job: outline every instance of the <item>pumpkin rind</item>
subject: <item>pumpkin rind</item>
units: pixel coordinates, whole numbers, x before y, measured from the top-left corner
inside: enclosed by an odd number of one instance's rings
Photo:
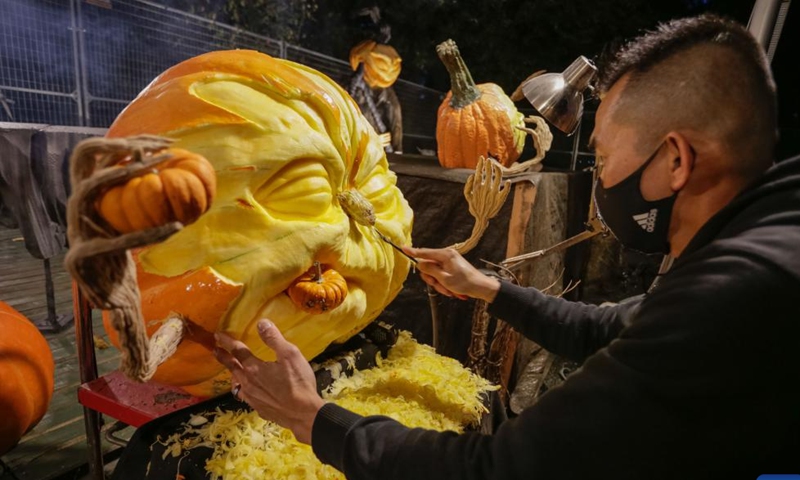
[[[0,301],[0,357],[0,409],[3,419],[0,423],[0,455],[4,454],[14,446],[26,432],[33,428],[45,415],[54,391],[54,363],[51,351],[46,340],[33,324],[19,312],[4,302]]]
[[[375,228],[400,243],[409,244],[413,215],[397,186],[379,139],[348,94],[331,79],[308,67],[252,51],[235,50],[207,53],[181,63],[163,73],[124,110],[108,130],[111,137],[153,134],[173,138],[175,147],[184,148],[208,158],[216,172],[217,194],[212,205],[199,219],[165,241],[144,250],[139,257],[144,271],[164,277],[174,277],[209,267],[229,281],[243,286],[241,293],[213,327],[244,341],[259,358],[272,361],[275,354],[263,344],[255,327],[258,318],[270,318],[309,360],[334,342],[343,342],[363,328],[398,294],[410,268],[409,261],[373,234]],[[317,260],[337,271],[347,282],[348,292],[340,305],[315,316],[297,307],[284,291]],[[355,190],[374,207],[375,227],[352,221],[339,203],[338,194]],[[187,383],[176,368],[170,378],[158,377],[165,383]],[[140,282],[143,297],[147,288]]]
[[[451,89],[438,109],[436,137],[438,161],[444,168],[475,168],[480,156],[493,158],[506,167],[514,163],[519,157],[524,147],[525,133],[518,128],[525,126],[523,116],[516,108],[511,100],[498,85],[491,83],[476,85],[460,54],[456,45],[451,39],[437,46],[437,52],[447,68],[451,79]]]
[[[187,322],[184,336],[175,353],[158,367],[152,381],[184,387],[197,385],[221,374],[225,367],[217,362],[213,354],[215,343],[213,333],[219,330],[220,321],[241,293],[243,286],[221,276],[211,268],[202,268],[173,278],[169,278],[145,272],[139,260],[139,250],[133,255],[137,268],[137,278],[141,293],[141,303],[148,336],[152,336],[172,312],[179,313]],[[119,336],[112,326],[110,315],[104,310],[103,322],[110,341],[115,347],[119,347]],[[216,394],[209,384],[202,388],[194,388],[194,392],[200,396],[212,396]]]

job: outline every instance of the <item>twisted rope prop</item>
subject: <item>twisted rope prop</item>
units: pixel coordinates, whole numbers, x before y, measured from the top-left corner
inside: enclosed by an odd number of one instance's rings
[[[68,223],[67,234],[70,247],[65,259],[65,267],[93,307],[110,311],[112,327],[119,332],[121,352],[121,371],[129,378],[143,382],[152,377],[158,365],[174,352],[183,335],[183,322],[177,315],[168,319],[151,338],[147,338],[141,307],[141,300],[136,277],[136,268],[130,250],[165,240],[183,227],[179,221],[154,228],[120,235],[97,213],[96,204],[100,195],[109,188],[150,172],[172,157],[168,154],[158,154],[169,146],[172,140],[148,135],[120,139],[90,138],[79,143],[70,157],[70,176],[73,192],[68,201],[67,209]]]

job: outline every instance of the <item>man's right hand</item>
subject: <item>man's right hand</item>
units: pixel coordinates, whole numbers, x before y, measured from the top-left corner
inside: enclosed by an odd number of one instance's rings
[[[418,260],[417,268],[420,272],[422,279],[442,295],[464,299],[468,297],[481,299],[489,303],[493,301],[501,285],[498,280],[484,275],[463,258],[457,251],[451,248],[443,249],[435,249],[403,247],[403,251]]]

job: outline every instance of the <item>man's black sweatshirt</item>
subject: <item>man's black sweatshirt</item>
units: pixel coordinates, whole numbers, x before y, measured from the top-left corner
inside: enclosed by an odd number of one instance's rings
[[[582,367],[519,416],[502,424],[494,435],[442,433],[408,428],[386,417],[363,417],[327,403],[314,420],[312,446],[319,459],[343,471],[350,480],[382,479],[644,479],[729,478],[754,479],[764,473],[800,473],[800,156],[777,164],[704,225],[656,287],[640,301],[605,307],[580,304],[544,295],[534,289],[503,283],[489,311],[551,352],[584,362]]]

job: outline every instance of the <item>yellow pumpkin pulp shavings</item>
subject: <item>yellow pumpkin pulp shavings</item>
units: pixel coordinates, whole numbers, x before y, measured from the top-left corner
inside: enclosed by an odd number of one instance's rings
[[[436,354],[431,347],[417,343],[408,332],[400,332],[398,340],[385,359],[379,359],[379,365],[371,369],[355,371],[351,377],[340,376],[322,396],[326,399],[361,415],[385,415],[407,426],[443,431],[448,430],[461,432],[468,426],[477,425],[486,409],[482,401],[483,394],[497,388],[484,379],[474,374],[453,359]],[[259,417],[255,411],[223,411],[219,409],[193,416],[184,425],[184,430],[160,442],[168,447],[162,456],[180,456],[192,448],[204,446],[215,450],[205,466],[212,479],[236,480],[241,479],[344,479],[343,474],[318,460],[309,446],[298,442],[290,431]]]

